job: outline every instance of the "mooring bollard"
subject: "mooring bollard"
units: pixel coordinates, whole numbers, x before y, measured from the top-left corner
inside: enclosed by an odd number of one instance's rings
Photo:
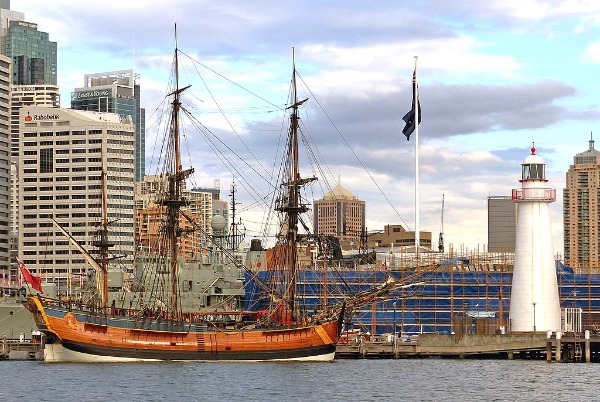
[[[591,353],[590,336],[590,332],[589,330],[585,330],[585,361],[586,363],[590,363],[591,359]]]
[[[562,334],[560,330],[557,330],[556,333],[556,346],[555,353],[556,361],[559,362],[561,361],[561,347],[562,349],[561,340]]]

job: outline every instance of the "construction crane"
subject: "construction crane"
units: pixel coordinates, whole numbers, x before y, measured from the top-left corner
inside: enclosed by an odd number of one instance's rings
[[[444,228],[444,193],[442,196],[441,221],[441,229],[439,234],[438,247],[438,251],[441,253],[445,252],[444,251],[444,240],[443,236]]]

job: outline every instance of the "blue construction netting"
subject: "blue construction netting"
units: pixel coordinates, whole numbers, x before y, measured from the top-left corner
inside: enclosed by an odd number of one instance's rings
[[[481,316],[493,316],[497,322],[508,323],[512,276],[511,272],[464,272],[426,272],[418,276],[412,271],[326,271],[304,270],[298,272],[296,283],[296,297],[298,306],[309,314],[325,305],[335,304],[381,285],[391,276],[397,281],[404,283],[409,277],[412,283],[420,284],[407,288],[399,288],[389,293],[386,299],[368,303],[353,310],[352,327],[376,334],[399,332],[406,333],[428,332],[450,333],[456,330],[456,317],[460,315],[472,317]],[[561,307],[582,307],[584,322],[600,322],[600,274],[594,273],[575,274],[571,268],[558,266],[557,275]],[[251,277],[247,276],[245,307],[250,310],[268,309],[269,296]],[[264,271],[256,275],[264,284],[279,274],[270,271]]]

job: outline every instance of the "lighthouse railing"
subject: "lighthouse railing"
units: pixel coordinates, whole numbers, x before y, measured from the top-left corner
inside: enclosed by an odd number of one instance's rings
[[[512,189],[512,200],[517,201],[556,201],[556,189],[548,188],[521,188],[519,189]]]

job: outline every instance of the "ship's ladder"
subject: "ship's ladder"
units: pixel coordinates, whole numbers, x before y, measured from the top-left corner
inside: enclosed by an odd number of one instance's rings
[[[202,288],[201,293],[204,293],[209,289],[217,282],[222,278],[222,274],[218,272],[217,272],[209,279],[210,283]]]
[[[202,353],[205,349],[204,332],[202,332],[198,331],[197,333],[196,331],[197,350]]]
[[[580,332],[575,332],[574,335],[574,360],[577,362],[581,362],[582,360],[581,336]]]

